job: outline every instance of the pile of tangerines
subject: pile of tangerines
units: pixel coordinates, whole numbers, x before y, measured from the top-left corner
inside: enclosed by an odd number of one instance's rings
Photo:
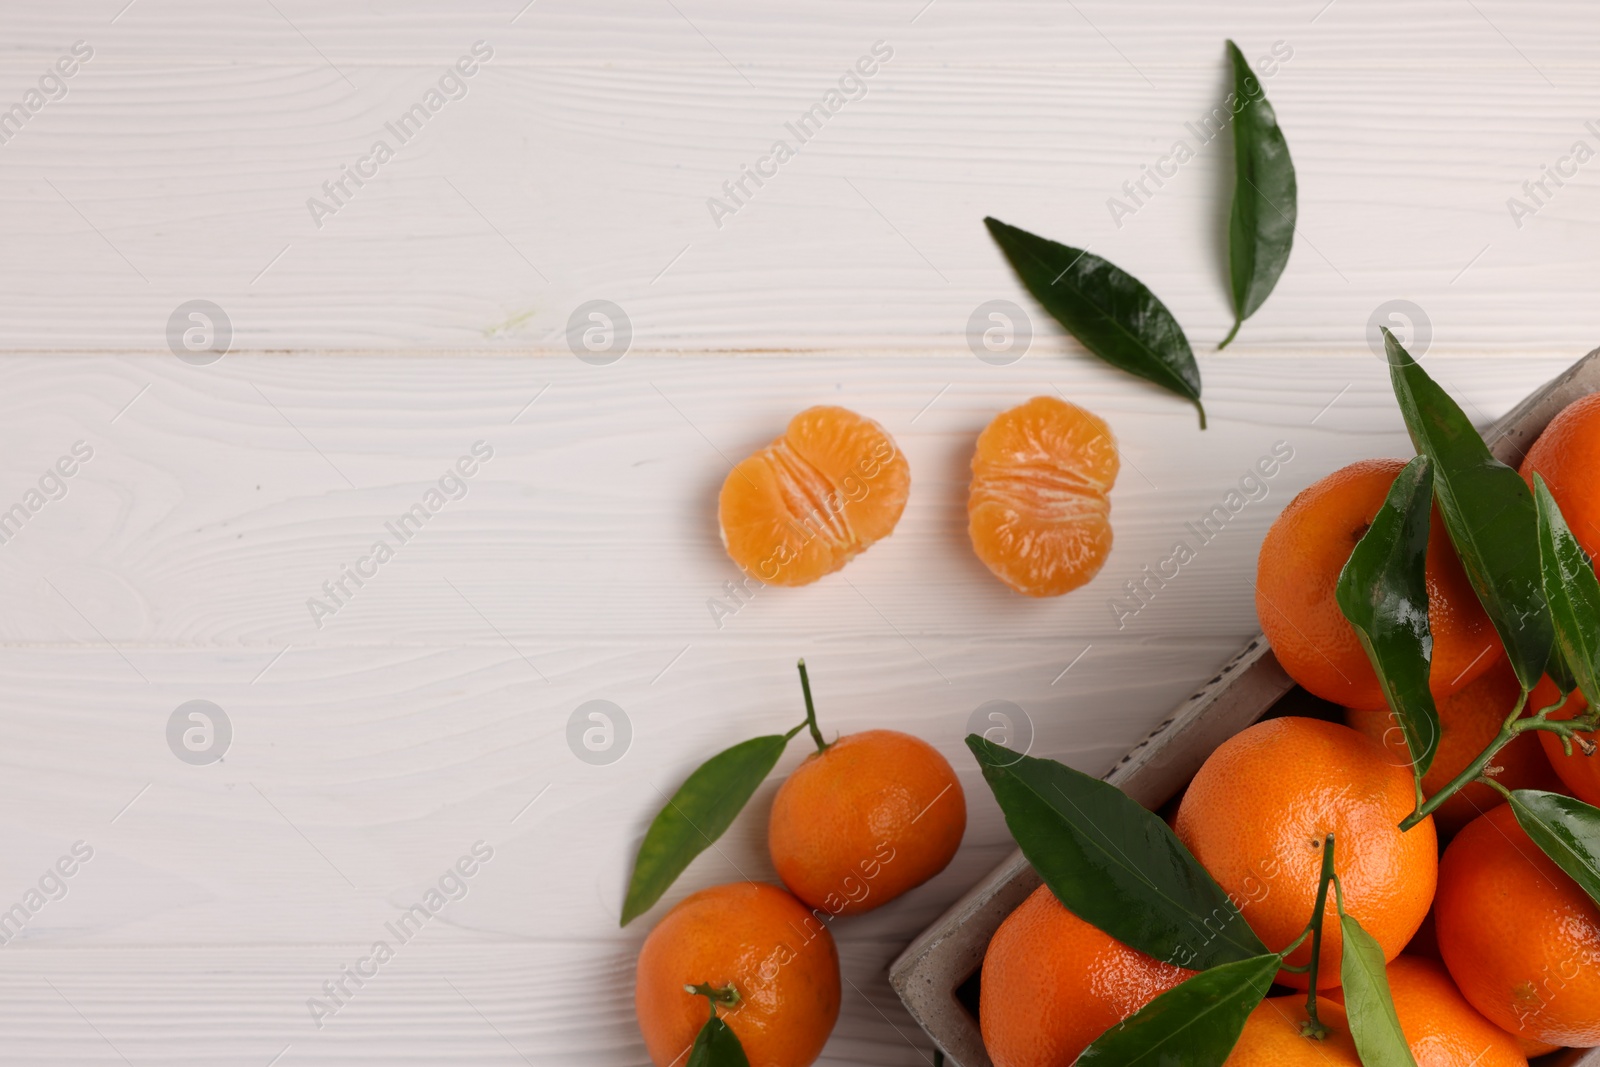
[[[1340,989],[1343,944],[1321,870],[1324,844],[1332,834],[1343,907],[1380,946],[1395,1019],[1419,1067],[1509,1067],[1562,1046],[1600,1046],[1600,906],[1521,826],[1506,796],[1515,790],[1544,790],[1600,806],[1600,762],[1590,735],[1527,730],[1499,750],[1477,776],[1420,819],[1410,819],[1421,794],[1432,798],[1469,768],[1513,716],[1552,707],[1551,719],[1572,719],[1588,708],[1581,691],[1564,696],[1548,675],[1523,699],[1522,687],[1435,508],[1426,549],[1426,595],[1432,642],[1428,682],[1441,731],[1419,795],[1413,783],[1412,753],[1367,651],[1336,600],[1339,577],[1406,465],[1398,459],[1354,463],[1307,488],[1280,514],[1262,545],[1255,584],[1258,615],[1278,661],[1301,687],[1334,706],[1327,717],[1272,717],[1230,738],[1206,760],[1168,817],[1177,838],[1216,881],[1263,944],[1276,952],[1297,942],[1320,907],[1328,918],[1315,971],[1320,997],[1287,992],[1311,986],[1312,941],[1287,954],[1272,994],[1251,1011],[1226,1061],[1227,1065],[1361,1064]],[[989,945],[982,971],[980,1017],[986,1048],[997,1067],[1035,1067],[1096,1062],[1095,1043],[1196,973],[1133,949],[1072,914],[1045,885],[1004,921]],[[1531,483],[1540,475],[1589,560],[1600,554],[1600,395],[1590,395],[1563,410],[1527,453],[1519,472]],[[1596,843],[1577,835],[1570,844],[1577,852]]]

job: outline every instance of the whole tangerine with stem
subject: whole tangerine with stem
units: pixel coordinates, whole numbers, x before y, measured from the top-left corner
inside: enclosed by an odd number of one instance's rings
[[[1484,1017],[1462,995],[1444,966],[1438,961],[1407,953],[1391,961],[1385,969],[1392,1002],[1403,1033],[1417,1067],[1455,1067],[1466,1063],[1477,1067],[1526,1067],[1527,1057],[1516,1038]],[[1334,990],[1327,995],[1343,1004],[1342,990]]]
[[[1040,396],[996,416],[977,438],[968,500],[969,534],[976,555],[1010,589],[1034,597],[1059,596],[1090,581],[1103,565],[1112,548],[1109,495],[1121,462],[1107,423],[1087,410],[1054,397]]]
[[[1485,673],[1454,694],[1437,701],[1440,734],[1433,759],[1423,778],[1423,792],[1430,797],[1450,782],[1480,754],[1497,735],[1522,692],[1509,660],[1501,658]],[[1507,789],[1557,789],[1559,782],[1538,740],[1529,732],[1517,736],[1499,751],[1490,766],[1497,769],[1493,779]],[[1489,785],[1474,781],[1449,797],[1433,813],[1439,834],[1452,835],[1479,815],[1502,802],[1502,796]],[[1413,764],[1404,734],[1392,710],[1346,709],[1345,724],[1384,744],[1395,764],[1408,768]]]
[[[645,939],[636,966],[635,1008],[649,1054],[656,1067],[681,1067],[707,1017],[706,999],[695,988],[709,991],[718,1014],[738,1038],[752,1067],[806,1067],[818,1058],[839,1014],[841,993],[838,955],[830,932],[799,901],[778,886],[743,881],[711,887],[692,894],[669,911]]]
[[[1242,916],[1269,949],[1280,951],[1298,939],[1314,912],[1321,878],[1323,843],[1330,833],[1337,842],[1334,869],[1342,886],[1345,908],[1379,944],[1386,960],[1394,958],[1417,931],[1432,902],[1437,875],[1437,837],[1430,815],[1406,832],[1397,826],[1416,806],[1411,771],[1395,764],[1380,744],[1343,725],[1302,717],[1282,717],[1259,722],[1227,740],[1202,764],[1180,802],[1174,826],[1177,836],[1240,908]],[[1339,984],[1342,941],[1335,902],[1327,899],[1317,977],[1319,989]],[[1307,988],[1309,974],[1284,970],[1276,981],[1294,988]],[[1288,955],[1286,965],[1297,968],[1311,962],[1309,941]]]
[[[1539,741],[1550,765],[1568,792],[1587,803],[1600,806],[1600,754],[1591,754],[1595,750],[1587,746],[1600,746],[1596,733],[1578,733],[1570,753],[1565,749],[1559,737],[1550,731],[1537,731]],[[1574,690],[1563,701],[1557,685],[1546,675],[1530,694],[1528,705],[1533,712],[1557,704],[1562,705],[1550,714],[1551,719],[1564,720],[1579,717],[1588,711],[1588,703],[1581,691]]]
[[[1224,1063],[1226,1067],[1362,1067],[1342,1005],[1319,997],[1317,1007],[1318,1021],[1327,1032],[1320,1038],[1307,1036],[1302,1029],[1308,1021],[1304,996],[1290,996],[1265,998],[1250,1014],[1235,1046]]]
[[[1600,471],[1600,393],[1591,393],[1569,404],[1551,421],[1529,450],[1519,470],[1531,486],[1533,473],[1541,474],[1575,538],[1592,560],[1600,556],[1600,492],[1594,472]]]
[[[906,504],[910,487],[909,465],[890,435],[876,422],[839,406],[816,406],[794,415],[782,436],[733,467],[722,485],[718,508],[720,532],[729,557],[746,573],[764,583],[788,586],[805,585],[839,569],[870,546],[893,533]]]
[[[1487,1019],[1519,1038],[1552,1045],[1590,1047],[1600,1044],[1600,907],[1529,838],[1505,803],[1473,821],[1454,838],[1441,859],[1439,892],[1435,906],[1438,941],[1444,962],[1463,995]]]
[[[1107,1030],[1195,973],[1133,949],[1074,915],[1044,886],[1039,887],[1003,921],[989,942],[981,970],[979,1016],[985,1049],[996,1067],[1056,1067],[1070,1062]]]
[[[1259,551],[1255,600],[1260,623],[1281,665],[1293,679],[1313,694],[1348,708],[1380,708],[1386,703],[1375,672],[1356,633],[1339,608],[1335,595],[1339,575],[1376,515],[1404,462],[1397,459],[1372,459],[1351,464],[1318,481],[1297,495],[1271,525]],[[1436,506],[1432,512],[1426,569],[1432,649],[1430,687],[1436,699],[1452,695],[1490,668],[1505,652],[1462,567]]]
[[[879,729],[853,733],[826,744],[818,728],[805,663],[798,664],[812,737],[818,746],[778,789],[767,825],[771,861],[785,885],[803,902],[830,915],[851,915],[873,910],[928,880],[945,868],[956,853],[964,833],[967,815],[963,790],[949,762],[926,741],[898,731]]]

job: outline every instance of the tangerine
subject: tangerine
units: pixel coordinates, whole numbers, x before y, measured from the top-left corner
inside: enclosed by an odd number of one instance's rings
[[[1600,493],[1595,490],[1595,472],[1600,470],[1600,393],[1593,393],[1576,400],[1563,409],[1548,425],[1529,450],[1519,470],[1531,486],[1533,472],[1542,475],[1575,538],[1592,560],[1600,555]]]
[[[1537,731],[1539,741],[1550,765],[1565,787],[1574,796],[1590,804],[1600,803],[1600,756],[1587,755],[1581,745],[1574,743],[1570,756],[1564,749],[1558,736],[1550,731]],[[1559,688],[1546,675],[1529,695],[1528,708],[1536,711],[1556,703],[1560,699]],[[1568,697],[1564,706],[1550,714],[1550,718],[1561,720],[1578,717],[1587,711],[1588,703],[1581,691],[1574,690]],[[1577,735],[1592,744],[1596,743],[1597,735],[1591,732]]]
[[[967,815],[963,790],[949,762],[927,742],[902,732],[879,729],[846,735],[807,757],[778,790],[769,818],[768,841],[772,862],[784,884],[804,903],[835,915],[857,914],[877,908],[933,877],[949,863],[963,838]]]
[[[1441,963],[1406,953],[1391,961],[1385,970],[1392,1001],[1402,1030],[1417,1067],[1456,1067],[1465,1063],[1477,1067],[1526,1067],[1527,1059],[1516,1038],[1486,1019],[1466,1001]],[[1331,991],[1329,996],[1343,1003],[1342,990]]]
[[[1393,762],[1382,746],[1348,727],[1311,718],[1283,717],[1259,722],[1222,743],[1201,766],[1180,802],[1174,828],[1179,838],[1239,907],[1244,918],[1269,949],[1279,951],[1299,937],[1312,916],[1320,880],[1324,838],[1335,836],[1334,867],[1342,885],[1346,909],[1379,944],[1386,960],[1394,958],[1417,931],[1433,899],[1437,870],[1437,841],[1431,815],[1404,833],[1396,825],[1415,808],[1411,772]],[[1333,894],[1328,895],[1317,981],[1319,988],[1339,985],[1342,946]],[[1309,974],[1282,971],[1276,980],[1295,989],[1308,987]],[[1286,958],[1289,966],[1305,965],[1312,958],[1309,939]]]
[[[1422,780],[1424,793],[1431,797],[1471,763],[1497,735],[1522,691],[1508,659],[1501,658],[1486,672],[1458,692],[1436,702],[1441,731],[1433,760]],[[1500,769],[1495,779],[1507,789],[1554,789],[1558,781],[1537,739],[1526,733],[1516,737],[1496,755],[1491,765]],[[1449,797],[1432,813],[1439,833],[1449,837],[1481,813],[1501,803],[1501,796],[1490,786],[1474,781]],[[1409,768],[1412,764],[1406,740],[1393,712],[1386,708],[1378,710],[1346,709],[1345,724],[1384,744],[1394,762]]]
[[[1301,1028],[1308,1020],[1303,996],[1266,998],[1250,1013],[1238,1040],[1223,1067],[1359,1067],[1361,1064],[1342,1005],[1318,996],[1318,1019],[1328,1032],[1321,1039],[1304,1036]]]
[[[1600,1046],[1600,907],[1525,834],[1509,805],[1502,804],[1467,825],[1449,845],[1441,860],[1436,915],[1437,936],[1444,962],[1464,997],[1490,1021],[1518,1038],[1561,1046]]]
[[[681,1066],[708,1016],[706,999],[684,988],[705,984],[735,1000],[717,1011],[738,1038],[752,1067],[806,1067],[818,1057],[837,1019],[840,1007],[840,978],[837,952],[830,932],[801,903],[778,886],[747,882],[712,887],[690,895],[669,911],[646,938],[637,961],[635,998],[636,1014],[651,1058],[656,1067]]]
[[[1106,423],[1094,414],[1058,398],[1039,396],[997,415],[977,438],[968,506],[970,540],[979,559],[1010,589],[1034,597],[1059,596],[1090,581],[1104,563],[1112,548],[1109,493],[1119,471],[1119,455]]]
[[[1260,548],[1256,585],[1256,606],[1263,630],[1284,671],[1313,694],[1346,707],[1379,708],[1386,703],[1375,672],[1352,625],[1343,617],[1336,600],[1337,579],[1355,546],[1370,525],[1404,463],[1396,459],[1372,459],[1351,464],[1318,481],[1297,495],[1272,524]],[[1433,508],[1426,566],[1430,626],[1433,640],[1430,686],[1436,698],[1448,697],[1489,669],[1504,651],[1458,559],[1438,510]]]
[[[1040,886],[1002,922],[990,941],[981,967],[979,1016],[984,1045],[995,1067],[1058,1067],[1072,1062],[1086,1047],[1113,1026],[1196,973],[1158,960],[1127,946],[1074,915],[1044,886]]]
[[[910,467],[890,436],[877,422],[838,406],[816,406],[794,415],[781,438],[737,464],[725,479],[719,497],[719,522],[723,543],[730,557],[742,570],[765,583],[789,586],[805,585],[839,569],[864,550],[892,533],[909,498]]]

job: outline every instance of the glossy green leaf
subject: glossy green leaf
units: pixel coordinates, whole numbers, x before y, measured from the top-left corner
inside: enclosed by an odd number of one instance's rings
[[[788,734],[757,737],[733,746],[710,758],[693,772],[652,821],[639,850],[622,910],[621,925],[626,925],[654,905],[691,861],[722,835],[778,761],[795,730]]]
[[[1040,237],[989,217],[984,223],[1027,289],[1082,345],[1110,364],[1152,382],[1192,401],[1199,411],[1202,429],[1205,425],[1199,370],[1183,330],[1166,306],[1139,280],[1097,255]]]
[[[1234,326],[1219,348],[1225,347],[1237,333],[1243,321],[1260,308],[1274,288],[1287,263],[1292,248],[1297,214],[1297,178],[1286,140],[1258,78],[1233,40],[1226,42],[1235,82],[1227,104],[1234,113],[1235,184],[1229,227],[1229,257]]]
[[[1223,891],[1163,821],[1114,786],[1050,760],[1024,756],[973,733],[966,738],[1021,850],[1056,896],[1072,913],[1127,945],[1163,961],[1199,970],[1257,956],[1267,950]]]
[[[1512,793],[1510,804],[1516,819],[1536,845],[1579,885],[1595,902],[1600,902],[1600,809],[1573,798],[1555,793],[1536,790],[1517,790]]]
[[[749,1061],[736,1034],[723,1020],[713,1014],[698,1034],[689,1054],[686,1067],[749,1067]]]
[[[1338,606],[1355,630],[1374,667],[1388,703],[1402,728],[1417,779],[1430,768],[1440,735],[1440,723],[1429,683],[1432,644],[1425,569],[1433,488],[1431,463],[1426,456],[1417,456],[1397,475],[1383,504],[1340,574],[1336,591]]]
[[[1457,405],[1410,356],[1387,328],[1383,329],[1393,387],[1414,447],[1431,461],[1434,473],[1435,495],[1452,542],[1475,591],[1503,643],[1522,688],[1531,690],[1543,675],[1553,646],[1552,624],[1544,596],[1537,543],[1537,520],[1532,494],[1518,472],[1493,458],[1480,435]]]
[[[1541,475],[1534,474],[1537,516],[1539,556],[1543,587],[1553,621],[1556,650],[1568,676],[1587,697],[1592,707],[1600,707],[1600,586],[1591,563],[1573,535]]]
[[[1103,1034],[1074,1061],[1077,1067],[1129,1067],[1137,1063],[1149,1067],[1218,1067],[1227,1060],[1251,1012],[1264,998],[1283,959],[1271,953],[1212,967],[1148,1002],[1143,1008]]]
[[[1341,974],[1345,1010],[1351,1034],[1364,1067],[1417,1067],[1397,1017],[1387,980],[1385,959],[1381,946],[1341,906],[1339,915],[1342,939]]]

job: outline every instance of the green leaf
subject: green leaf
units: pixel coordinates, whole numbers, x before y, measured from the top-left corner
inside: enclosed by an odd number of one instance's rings
[[[1376,671],[1382,689],[1403,730],[1418,781],[1431,765],[1440,735],[1440,723],[1429,683],[1432,640],[1429,624],[1426,564],[1433,485],[1431,464],[1426,456],[1417,456],[1397,475],[1383,504],[1340,574],[1335,595],[1343,616],[1351,623]]]
[[[1235,80],[1231,106],[1237,110],[1233,125],[1236,177],[1229,228],[1230,276],[1235,325],[1218,349],[1226,346],[1237,333],[1241,323],[1262,306],[1284,270],[1292,248],[1297,214],[1297,177],[1281,127],[1259,81],[1234,41],[1226,42]]]
[[[1164,822],[1114,786],[1050,760],[1025,756],[973,734],[966,737],[1000,806],[1010,830],[1024,854],[1063,905],[1080,918],[1127,945],[1163,961],[1199,970],[1257,956],[1267,950],[1223,891]]]
[[[1282,961],[1281,955],[1271,953],[1212,967],[1148,1002],[1143,1008],[1103,1034],[1074,1061],[1077,1067],[1120,1067],[1137,1063],[1152,1067],[1218,1067],[1227,1060],[1251,1012],[1263,1000]]]
[[[1090,351],[1112,365],[1161,386],[1193,402],[1199,410],[1202,430],[1205,425],[1199,370],[1184,332],[1167,307],[1140,281],[1108,261],[1089,252],[1050,241],[990,217],[984,223],[1026,287],[1043,307]]]
[[[1556,651],[1568,677],[1558,682],[1575,681],[1593,707],[1600,707],[1600,586],[1591,563],[1571,532],[1541,475],[1534,474],[1537,515],[1539,556],[1543,587],[1553,621]]]
[[[1413,444],[1433,465],[1436,497],[1451,539],[1471,583],[1501,639],[1523,690],[1532,690],[1545,671],[1554,641],[1551,621],[1542,586],[1537,541],[1537,519],[1532,495],[1519,473],[1495,459],[1459,407],[1410,356],[1387,328],[1383,329],[1393,387]]]
[[[1600,902],[1600,809],[1570,797],[1550,792],[1520,789],[1512,792],[1510,803],[1516,819],[1535,844],[1581,887],[1595,902]]]
[[[621,915],[623,927],[654,905],[689,863],[723,834],[777,762],[797,728],[786,735],[767,735],[743,742],[714,755],[693,772],[652,821],[639,850]]]
[[[1342,939],[1341,980],[1345,1001],[1344,1005],[1351,1034],[1364,1067],[1417,1067],[1398,1020],[1387,981],[1385,957],[1380,946],[1341,906],[1339,910]]]
[[[749,1067],[749,1061],[736,1034],[724,1021],[714,1014],[699,1032],[689,1054],[686,1067]]]

